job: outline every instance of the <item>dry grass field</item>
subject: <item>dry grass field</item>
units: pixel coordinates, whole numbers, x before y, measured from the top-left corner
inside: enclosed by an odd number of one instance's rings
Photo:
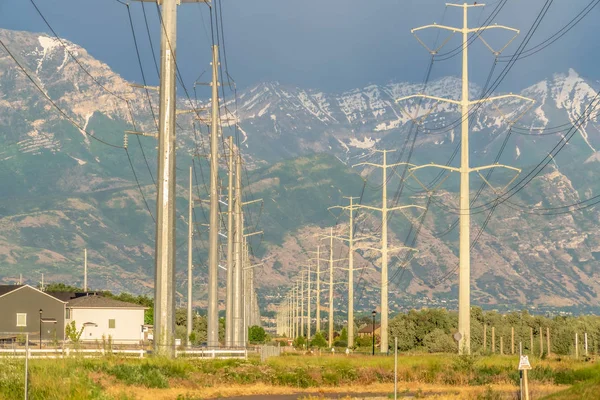
[[[394,370],[393,357],[354,355],[319,356],[286,355],[269,359],[265,364],[257,360],[206,360],[124,359],[110,356],[99,359],[70,358],[51,360],[30,360],[30,399],[69,399],[78,400],[91,399],[146,400],[227,398],[241,396],[256,396],[252,399],[290,399],[289,394],[296,398],[317,399],[336,393],[336,398],[360,399],[387,398],[393,394]],[[519,377],[516,356],[459,357],[451,355],[411,354],[399,356],[398,379],[398,398],[472,399],[492,400],[499,399],[516,399]],[[597,399],[600,387],[600,369],[593,360],[576,361],[571,358],[533,359],[530,374],[531,399]],[[0,399],[23,399],[24,369],[22,359],[2,358],[0,362]]]

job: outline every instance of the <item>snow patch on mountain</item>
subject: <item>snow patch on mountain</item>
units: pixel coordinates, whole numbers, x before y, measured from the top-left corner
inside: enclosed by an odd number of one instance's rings
[[[342,112],[345,114],[348,121],[351,124],[363,116],[364,111],[368,110],[367,104],[362,94],[359,90],[355,90],[355,91],[344,94],[338,100],[339,106]]]
[[[262,117],[267,111],[268,109],[271,105],[271,103],[267,103],[258,113],[258,117]]]
[[[584,164],[595,162],[600,162],[600,152],[595,152],[594,154],[585,160]]]
[[[385,131],[395,129],[399,127],[403,122],[402,118],[398,118],[398,119],[387,122],[384,122],[379,124],[375,127],[374,131],[378,132],[379,131]]]
[[[320,108],[313,103],[309,95],[304,91],[299,91],[298,98],[301,104],[307,111],[318,119],[322,122],[328,122],[328,119],[324,112],[322,112]]]
[[[317,93],[313,95],[313,98],[316,102],[319,109],[335,122],[339,122],[337,120],[332,114],[329,101],[326,99],[325,94],[321,92],[322,93]]]
[[[370,137],[364,137],[362,141],[359,140],[355,138],[351,138],[348,144],[349,146],[362,149],[369,149],[374,147],[380,140],[381,139],[373,139]]]
[[[61,46],[60,42],[56,39],[45,36],[39,36],[38,39],[39,44],[42,46],[42,52],[41,57],[38,61],[36,71],[36,75],[38,75],[44,61],[53,51],[55,49]]]
[[[345,149],[346,153],[349,153],[350,152],[350,148],[343,141],[339,139],[337,139],[337,140],[344,149]]]
[[[73,159],[77,161],[79,165],[83,165],[87,164],[87,162],[78,158],[77,158],[73,156],[69,156]]]

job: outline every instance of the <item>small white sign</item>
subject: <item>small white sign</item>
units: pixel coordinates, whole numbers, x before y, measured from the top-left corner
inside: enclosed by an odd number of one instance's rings
[[[528,356],[524,355],[522,355],[521,357],[520,355],[520,360],[518,369],[521,370],[531,370],[532,368],[529,361]]]

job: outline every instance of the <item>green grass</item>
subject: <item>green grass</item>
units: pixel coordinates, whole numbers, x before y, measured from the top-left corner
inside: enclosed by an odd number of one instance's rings
[[[557,374],[554,382],[572,385],[570,388],[548,396],[543,399],[550,400],[572,400],[595,399],[600,398],[600,366],[596,365],[595,366],[574,370],[564,370]]]
[[[117,357],[109,357],[101,359],[84,359],[30,360],[30,399],[109,399],[105,386],[114,384],[137,387],[163,389],[182,386],[199,388],[238,385],[262,384],[302,389],[314,387],[339,387],[393,382],[393,357],[347,356],[286,356],[270,358],[265,364],[255,360],[169,360],[158,358],[136,359],[121,359]],[[518,385],[517,357],[501,356],[477,357],[462,357],[447,355],[415,354],[401,356],[399,360],[398,381],[438,385],[442,387],[462,386],[466,385],[484,387],[496,384]],[[584,362],[577,362],[571,359],[540,360],[535,358],[531,360],[534,367],[530,374],[530,382],[554,385],[575,385],[561,397],[549,397],[555,399],[585,398],[577,395],[598,389],[600,384],[600,368]],[[0,361],[0,399],[19,399],[23,396],[24,374],[23,360],[5,358]]]

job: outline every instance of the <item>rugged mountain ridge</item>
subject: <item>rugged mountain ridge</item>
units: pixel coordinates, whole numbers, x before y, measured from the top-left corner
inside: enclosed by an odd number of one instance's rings
[[[7,190],[0,194],[0,278],[14,282],[22,272],[31,283],[44,271],[47,279],[80,282],[81,252],[86,245],[90,251],[92,285],[109,289],[149,292],[153,266],[153,224],[123,150],[100,145],[85,132],[120,146],[124,129],[155,130],[150,104],[157,105],[155,95],[131,88],[127,82],[75,44],[44,35],[0,30],[0,36],[40,87],[81,129],[75,128],[61,116],[6,54],[0,53],[0,137],[6,144],[0,154],[0,178]],[[327,227],[337,221],[325,209],[343,201],[342,195],[361,195],[362,179],[350,165],[373,156],[372,148],[401,148],[411,129],[411,118],[428,115],[419,128],[411,163],[447,162],[460,141],[455,107],[424,101],[419,105],[414,99],[396,107],[394,99],[420,92],[454,98],[460,93],[458,80],[451,77],[423,84],[393,83],[334,94],[266,82],[240,91],[238,101],[225,100],[237,121],[250,170],[252,196],[266,199],[261,223],[267,233],[257,255],[268,259],[257,277],[264,295],[276,295],[287,285],[308,253],[318,245],[314,234],[326,233]],[[568,126],[585,114],[586,120],[551,164],[510,202],[498,207],[473,251],[473,296],[479,304],[529,303],[554,306],[595,304],[599,290],[600,237],[594,233],[600,218],[594,207],[571,214],[541,215],[530,207],[557,207],[595,197],[599,189],[593,170],[600,145],[597,111],[586,111],[596,97],[595,85],[571,71],[553,76],[522,91],[537,101],[506,137],[511,120],[527,110],[525,102],[503,100],[476,110],[471,135],[472,166],[494,162],[500,148],[504,149],[497,161],[518,167],[526,174],[568,133]],[[399,305],[425,297],[449,300],[455,297],[456,229],[444,234],[456,219],[456,181],[452,177],[436,192],[416,244],[420,251],[405,271],[398,270],[399,263],[392,265],[393,301]],[[152,141],[130,139],[129,153],[150,210],[154,210],[152,179],[156,155]],[[358,282],[364,307],[378,297],[378,253],[360,250],[357,263],[367,268]],[[178,132],[179,160],[187,160],[197,149],[189,117],[178,120],[183,129]],[[362,174],[368,180],[363,202],[379,204],[378,173],[366,169]],[[397,214],[392,222],[391,245],[403,245],[411,226]],[[428,200],[413,180],[399,201],[425,204]],[[178,223],[179,260],[185,260],[185,222]],[[365,216],[364,231],[377,234],[377,216]],[[488,214],[483,212],[473,216],[473,236]],[[506,173],[494,173],[495,184],[502,186],[511,178]],[[486,204],[495,198],[487,188],[475,206]],[[185,189],[180,187],[179,213],[187,208]],[[205,267],[197,268],[198,287],[204,288]],[[197,241],[197,258],[206,256],[202,238]],[[181,108],[204,105],[181,98]],[[473,85],[470,95],[475,99],[483,90]],[[480,186],[479,177],[473,176],[473,192]],[[178,282],[182,290],[185,281],[182,268]],[[201,304],[206,294],[200,288],[197,301]],[[179,171],[179,178],[185,185],[186,173]],[[399,185],[393,180],[390,193]],[[336,295],[342,302],[343,288]],[[343,218],[337,224],[343,233]]]

